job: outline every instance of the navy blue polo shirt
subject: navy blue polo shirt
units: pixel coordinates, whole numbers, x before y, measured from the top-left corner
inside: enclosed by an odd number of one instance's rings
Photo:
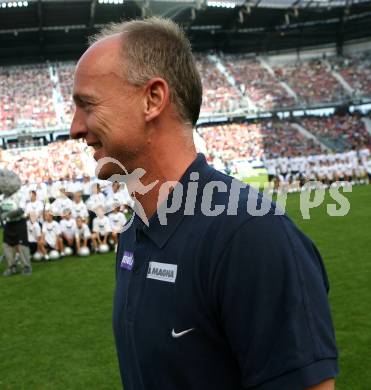
[[[233,216],[221,207],[230,201],[229,190],[234,179],[215,170],[208,165],[203,155],[198,155],[180,181],[184,189],[184,199],[178,211],[167,215],[167,225],[161,224],[158,212],[151,218],[147,227],[136,216],[129,229],[121,234],[117,256],[113,324],[122,382],[125,390],[231,390],[248,389],[271,390],[301,390],[337,375],[337,351],[328,301],[328,281],[321,257],[314,245],[290,220],[265,199],[249,187],[242,190]],[[185,199],[192,172],[197,172],[198,189],[193,214],[186,205]],[[206,185],[214,188],[210,210],[219,210],[216,216],[205,216],[202,193]],[[261,209],[268,205],[269,211],[262,216],[249,212],[246,207],[249,197],[254,198]]]

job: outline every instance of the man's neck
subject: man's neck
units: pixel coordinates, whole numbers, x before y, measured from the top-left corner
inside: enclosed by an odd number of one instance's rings
[[[146,175],[140,179],[142,184],[146,186],[156,181],[159,181],[150,191],[142,195],[138,193],[135,193],[136,200],[143,208],[145,214],[148,219],[157,211],[158,206],[164,202],[171,190],[169,187],[167,192],[161,191],[160,190],[164,183],[175,182],[174,184],[179,181],[188,168],[195,159],[197,155],[196,151],[191,149],[187,152],[184,152],[178,155],[171,153],[165,154],[158,158],[151,168],[147,170]]]

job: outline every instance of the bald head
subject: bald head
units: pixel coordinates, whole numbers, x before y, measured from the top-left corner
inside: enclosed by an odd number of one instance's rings
[[[122,36],[119,34],[115,34],[98,41],[88,48],[88,49],[82,56],[78,62],[75,73],[75,87],[83,85],[83,88],[79,89],[74,88],[73,97],[76,104],[97,99],[97,91],[95,91],[93,87],[100,84],[90,82],[98,78],[101,80],[108,77],[116,79],[123,79],[122,64]]]
[[[174,105],[181,121],[194,126],[198,118],[202,101],[202,86],[200,76],[193,57],[190,43],[181,28],[170,20],[158,18],[149,18],[144,20],[137,20],[111,25],[89,40],[92,44],[91,48],[95,47],[97,43],[106,42],[107,38],[115,38],[115,43],[111,42],[113,49],[117,48],[116,43],[119,49],[116,54],[121,55],[124,79],[136,86],[142,86],[153,78],[160,77],[169,85],[170,99]]]
[[[122,76],[122,46],[123,36],[120,34],[114,34],[98,41],[91,45],[88,49],[82,56],[78,62],[76,72],[78,72],[81,67],[85,74],[96,75],[100,75],[115,72],[118,76]]]

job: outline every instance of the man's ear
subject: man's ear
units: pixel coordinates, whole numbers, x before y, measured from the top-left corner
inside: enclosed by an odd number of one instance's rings
[[[144,110],[145,120],[148,122],[158,117],[163,111],[169,102],[169,97],[170,93],[168,83],[164,79],[160,78],[151,78],[147,83],[144,96]]]

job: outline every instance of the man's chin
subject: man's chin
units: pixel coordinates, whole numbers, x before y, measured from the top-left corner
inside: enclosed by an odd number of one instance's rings
[[[100,168],[96,169],[95,173],[97,178],[101,180],[108,180],[114,176],[119,176],[124,175],[127,173],[120,168],[116,163],[110,162],[108,162],[103,165],[100,166]]]

